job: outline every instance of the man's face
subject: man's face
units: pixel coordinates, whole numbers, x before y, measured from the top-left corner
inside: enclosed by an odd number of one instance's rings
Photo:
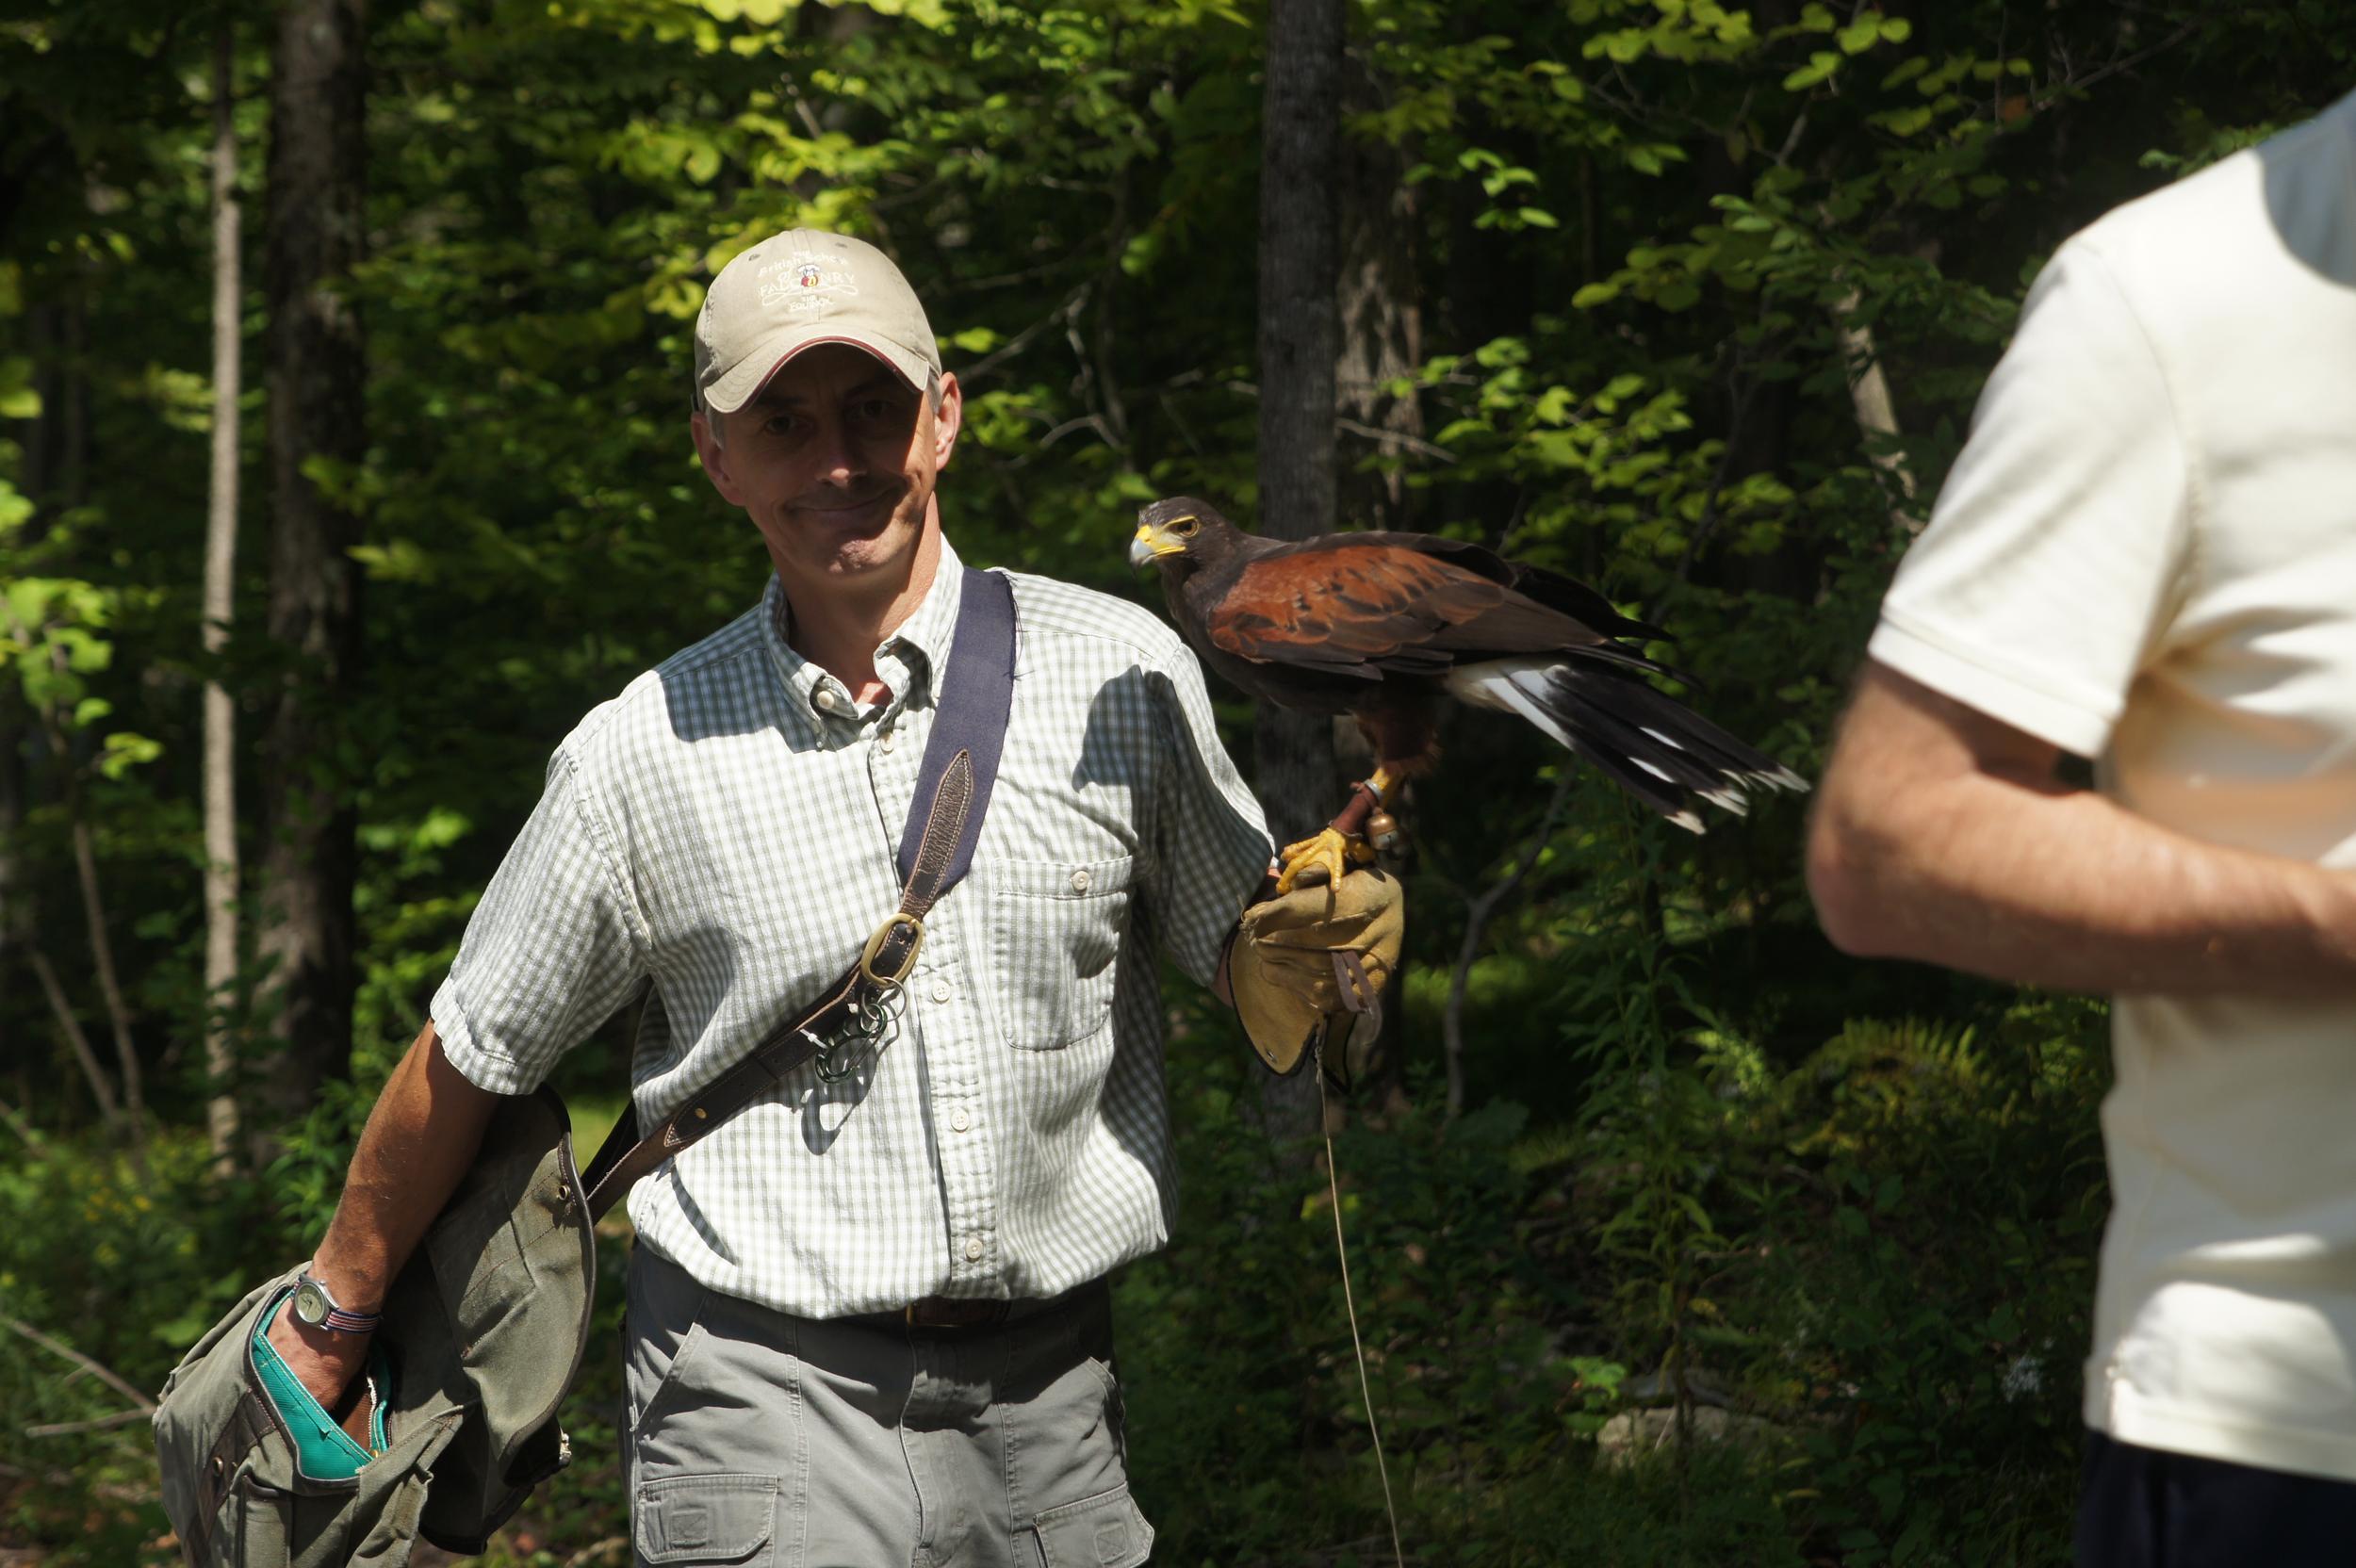
[[[703,415],[692,421],[698,450],[712,483],[728,502],[744,508],[761,532],[788,595],[839,588],[906,573],[934,513],[936,477],[950,458],[960,424],[961,397],[954,376],[943,373],[939,413],[880,360],[849,344],[820,344],[790,359],[753,400],[732,413],[710,416],[722,422],[719,441]]]

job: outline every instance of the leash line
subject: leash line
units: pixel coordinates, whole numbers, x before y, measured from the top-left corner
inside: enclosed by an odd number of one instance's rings
[[[1324,1141],[1332,1212],[1346,1306],[1364,1405],[1383,1490],[1396,1565],[1405,1568],[1399,1521],[1374,1406],[1356,1312],[1343,1226],[1334,1152],[1328,1112],[1321,1043],[1317,1061],[1312,1065],[1319,1086],[1320,1131]]]

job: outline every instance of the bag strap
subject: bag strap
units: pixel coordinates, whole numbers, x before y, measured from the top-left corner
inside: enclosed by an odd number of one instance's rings
[[[876,1020],[912,970],[924,938],[923,917],[969,869],[995,777],[1010,710],[1015,660],[1015,616],[1010,584],[1003,575],[966,568],[950,659],[935,685],[935,719],[897,855],[903,891],[899,906],[868,939],[858,960],[815,1001],[764,1037],[753,1050],[642,1137],[631,1103],[581,1175],[592,1221],[603,1216],[638,1179],[704,1136],[744,1106],[772,1092],[787,1076],[825,1050],[836,1031]]]

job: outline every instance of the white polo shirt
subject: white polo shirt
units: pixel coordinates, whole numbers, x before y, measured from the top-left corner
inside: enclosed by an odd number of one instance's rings
[[[1885,602],[1872,657],[1968,705],[2097,762],[2099,787],[2135,813],[2201,840],[2334,866],[2356,866],[2356,96],[2304,125],[2107,216],[2063,246],[2034,287],[2017,338],[1984,391],[1971,440]],[[2102,1112],[2115,1201],[2102,1250],[2085,1419],[2124,1443],[2356,1481],[2356,1002],[2120,996],[2112,1014],[2117,1083]]]

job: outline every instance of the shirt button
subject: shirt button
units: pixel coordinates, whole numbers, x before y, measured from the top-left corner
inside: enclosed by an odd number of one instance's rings
[[[954,1132],[962,1133],[968,1131],[971,1125],[971,1119],[967,1111],[960,1107],[954,1111],[950,1119]]]
[[[821,688],[814,694],[812,699],[815,706],[823,711],[833,712],[839,704],[832,689]]]
[[[984,1256],[985,1247],[983,1241],[978,1236],[967,1238],[963,1250],[965,1258],[969,1261],[978,1261]]]
[[[893,731],[888,729],[883,731],[877,740],[881,750],[888,754],[893,750],[895,740],[895,735]]]
[[[947,1003],[952,997],[952,988],[947,981],[936,979],[931,990],[932,1000],[937,1003]]]
[[[1071,878],[1071,886],[1075,893],[1086,893],[1091,885],[1090,874],[1085,870],[1074,871]]]

